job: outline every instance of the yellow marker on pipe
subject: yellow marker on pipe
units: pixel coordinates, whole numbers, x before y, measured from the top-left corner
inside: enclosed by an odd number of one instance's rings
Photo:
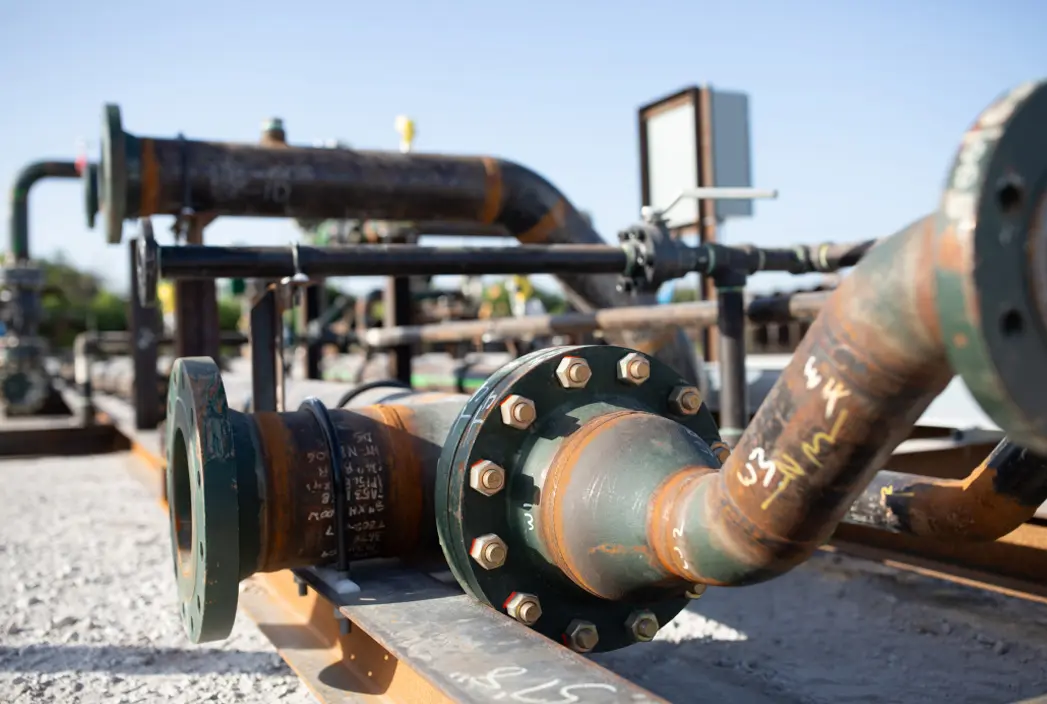
[[[395,121],[395,130],[399,133],[401,138],[400,145],[400,152],[405,153],[410,152],[415,136],[415,122],[405,115],[399,115]]]
[[[174,314],[174,301],[175,297],[174,290],[174,285],[172,281],[161,280],[157,287],[157,297],[161,307],[162,314]]]

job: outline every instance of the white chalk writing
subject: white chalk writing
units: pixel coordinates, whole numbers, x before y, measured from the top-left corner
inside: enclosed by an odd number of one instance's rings
[[[450,679],[457,684],[484,690],[490,693],[492,700],[501,700],[519,702],[526,704],[575,704],[593,700],[587,696],[587,692],[617,693],[618,689],[610,683],[587,682],[567,684],[558,678],[549,678],[543,675],[536,677],[526,677],[530,673],[526,667],[506,666],[492,669],[484,675],[476,676],[467,673],[455,672],[449,675]],[[606,694],[596,695],[601,699],[605,698]]]

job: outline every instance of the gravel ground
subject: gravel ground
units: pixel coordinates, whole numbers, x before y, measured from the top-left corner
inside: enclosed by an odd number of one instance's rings
[[[165,518],[139,483],[127,471],[128,456],[0,462],[0,630],[0,703],[52,702],[75,704],[202,701],[301,704],[315,702],[247,618],[241,617],[230,641],[198,648],[187,644],[177,620]],[[1047,606],[974,590],[833,555],[821,556],[774,583],[741,589],[712,589],[662,632],[656,641],[593,658],[674,702],[821,702],[974,703],[1013,702],[1047,693]]]

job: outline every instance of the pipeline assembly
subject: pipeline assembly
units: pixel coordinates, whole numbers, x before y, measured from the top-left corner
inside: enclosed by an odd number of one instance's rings
[[[996,541],[1035,519],[1047,494],[1047,278],[1047,146],[1036,141],[1047,112],[1047,83],[1027,83],[1004,94],[983,111],[961,140],[937,208],[886,238],[779,248],[684,242],[656,212],[607,243],[551,183],[522,165],[500,159],[288,146],[281,121],[257,145],[140,137],[125,132],[119,107],[104,106],[100,160],[83,167],[51,161],[30,167],[15,185],[10,266],[3,270],[5,341],[0,351],[0,395],[14,412],[35,413],[54,392],[37,332],[44,281],[30,263],[25,189],[42,176],[83,178],[88,223],[98,214],[109,244],[122,243],[126,221],[139,220],[140,233],[127,244],[133,285],[129,333],[82,334],[75,345],[76,384],[93,417],[92,390],[134,399],[137,431],[158,432],[181,624],[193,644],[228,638],[248,580],[291,569],[302,593],[313,590],[346,622],[387,566],[443,579],[491,614],[577,653],[605,652],[648,641],[710,587],[742,587],[775,579],[809,560],[845,524],[952,545]],[[389,352],[394,372],[350,389],[331,405],[289,371],[283,314],[300,309],[307,322],[323,318],[314,305],[326,278],[390,276],[383,326],[333,333],[325,322],[298,334],[315,367],[323,345]],[[558,277],[573,308],[565,313],[418,324],[410,321],[410,277],[541,273]],[[892,470],[892,457],[956,376],[1001,431],[984,461],[947,479]],[[396,240],[376,233],[437,231],[512,235],[519,243],[509,247],[427,247],[405,243],[275,247],[207,245],[201,231],[213,218],[363,219],[369,242]],[[555,337],[478,373],[478,388],[413,382],[409,357],[423,345]],[[777,380],[755,398],[746,377],[746,325],[803,322],[806,330]],[[747,279],[762,272],[835,274],[846,270],[832,291],[772,297],[746,295]],[[248,334],[219,334],[213,288],[223,278],[251,280]],[[695,273],[716,290],[713,301],[653,305],[660,286]],[[716,328],[716,390],[684,329]],[[159,282],[176,282],[176,331],[166,334],[157,316]],[[250,347],[250,387],[229,369],[229,348]],[[150,217],[176,216],[176,244],[157,243]],[[92,355],[115,351],[130,357],[95,363]],[[170,343],[175,354],[161,359],[158,346]]]

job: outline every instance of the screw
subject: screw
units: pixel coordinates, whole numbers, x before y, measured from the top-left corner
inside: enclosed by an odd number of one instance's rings
[[[513,592],[506,603],[505,607],[507,612],[511,617],[528,626],[533,625],[541,616],[542,612],[539,600],[537,596],[525,593]]]
[[[568,626],[563,635],[565,644],[573,650],[580,653],[590,652],[597,645],[599,638],[597,628],[593,623],[575,618]]]
[[[702,583],[696,583],[683,595],[689,599],[698,599],[704,594],[707,588],[707,585]]]
[[[617,378],[630,384],[635,385],[639,385],[645,382],[650,376],[650,363],[648,359],[639,353],[632,352],[620,359],[617,366]]]
[[[711,443],[710,448],[722,465],[726,462],[730,455],[730,449],[728,445],[721,441]]]
[[[502,467],[489,460],[481,460],[471,466],[469,484],[471,488],[487,496],[493,496],[503,489],[505,482],[505,472]]]
[[[495,534],[485,534],[473,540],[470,550],[470,555],[482,568],[489,570],[503,566],[507,556],[507,547],[504,541]]]
[[[308,592],[308,586],[304,580],[300,576],[295,576],[294,580],[297,586],[298,596],[303,597],[307,596]]]
[[[645,610],[639,610],[632,613],[625,622],[625,626],[630,632],[635,640],[641,642],[647,642],[653,640],[660,628],[657,617],[652,612]]]
[[[669,402],[675,412],[684,415],[693,415],[697,413],[702,404],[702,397],[698,389],[692,386],[678,386],[674,388],[669,397]]]
[[[511,427],[523,430],[528,428],[534,421],[537,415],[535,405],[533,401],[524,397],[514,394],[509,396],[501,403],[500,407],[503,423]]]
[[[340,635],[348,635],[351,631],[351,623],[345,615],[341,612],[339,607],[334,607],[334,617],[338,622]]]
[[[588,362],[584,358],[567,356],[561,360],[556,370],[556,375],[561,385],[565,388],[584,388],[592,375]]]

